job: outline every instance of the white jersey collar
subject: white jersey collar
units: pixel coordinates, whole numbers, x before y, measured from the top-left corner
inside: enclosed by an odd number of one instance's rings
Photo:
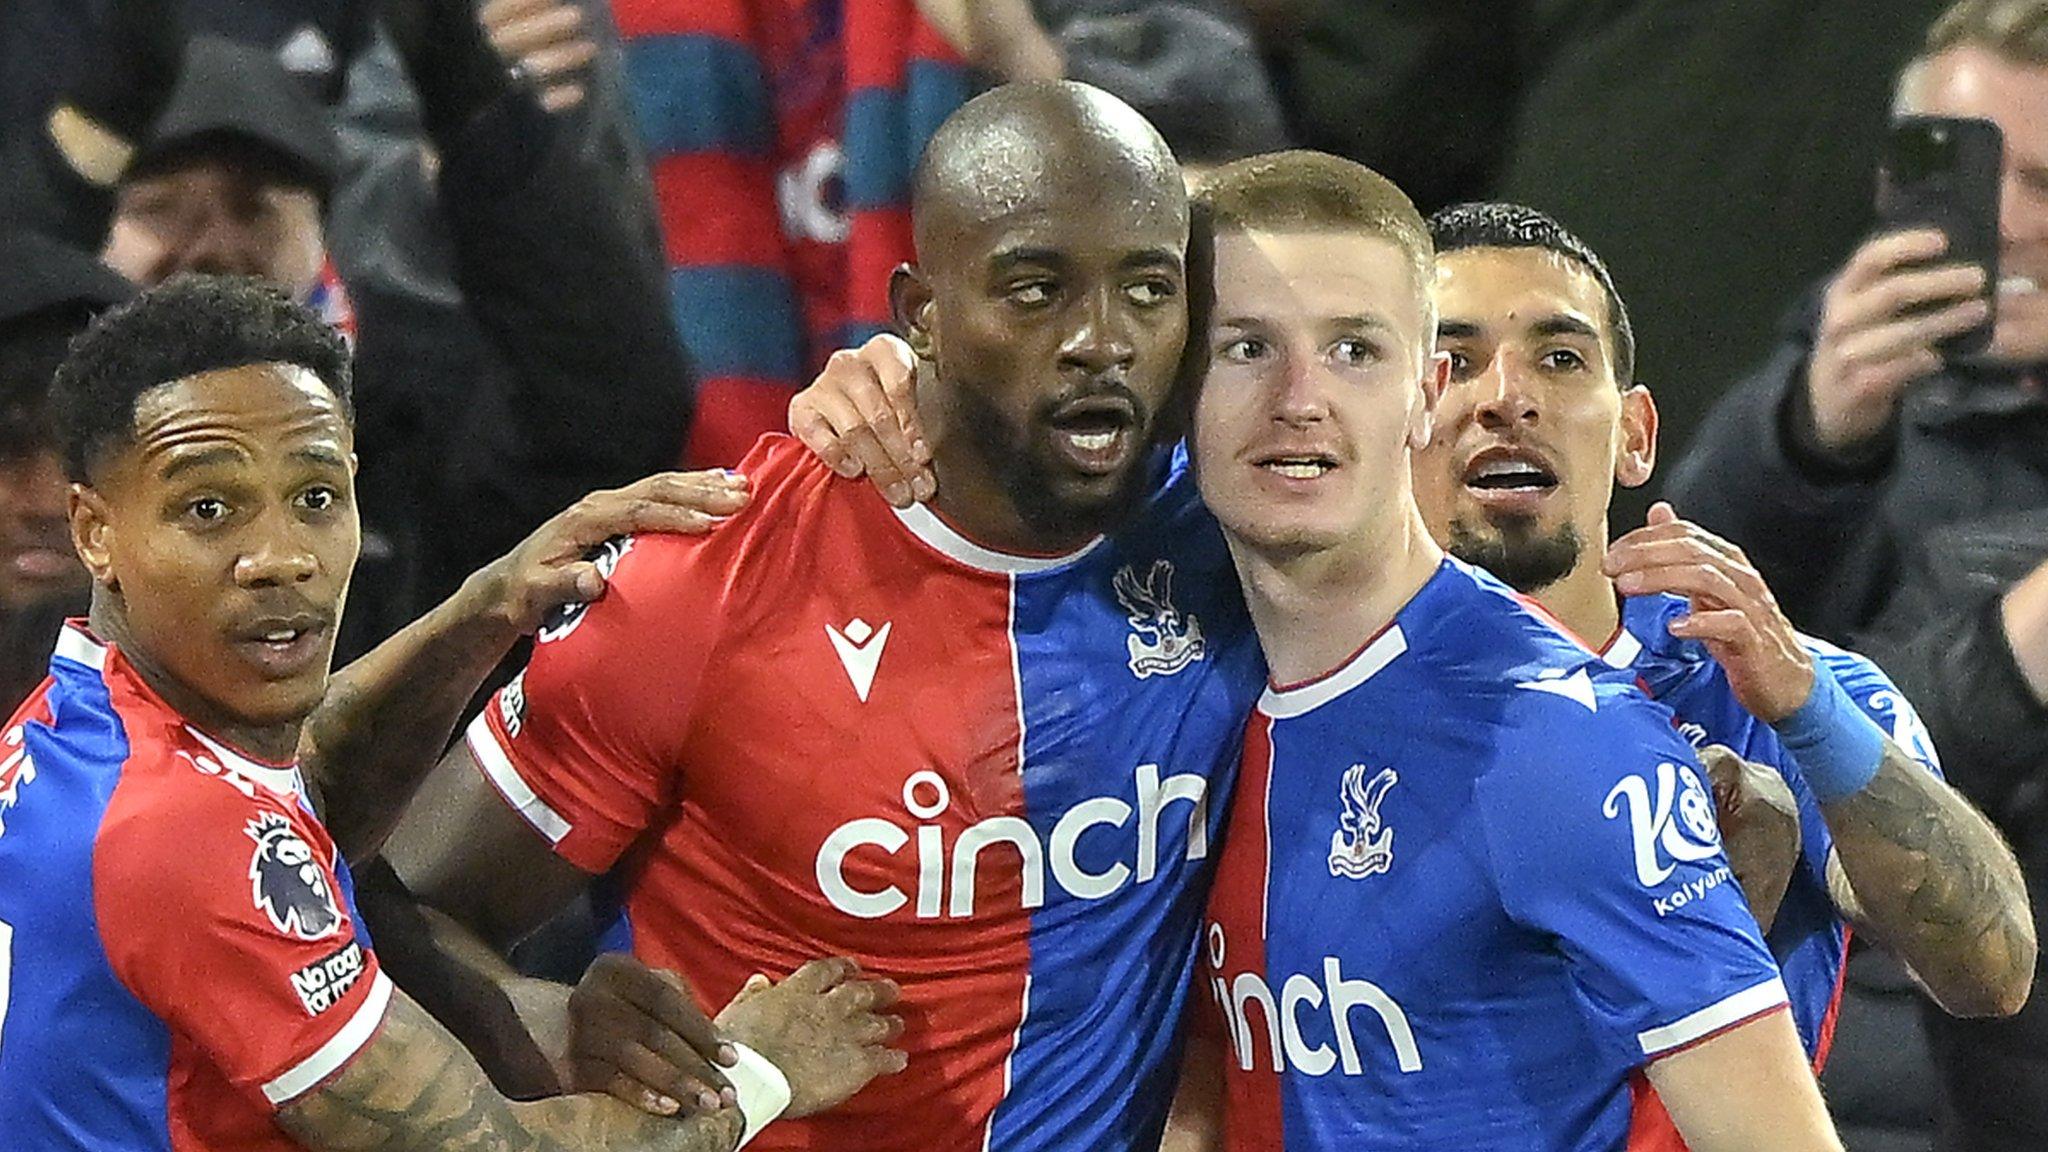
[[[1106,538],[1099,535],[1077,550],[1058,556],[1022,556],[988,549],[966,538],[923,504],[916,504],[908,509],[892,509],[899,521],[923,543],[955,562],[980,571],[997,574],[1016,575],[1050,571],[1076,562],[1103,544]]]
[[[304,794],[303,779],[296,763],[284,766],[268,765],[253,759],[214,739],[188,723],[183,726],[186,733],[203,745],[226,770],[281,795],[298,797]]]
[[[304,796],[303,778],[296,763],[282,766],[264,764],[207,735],[188,723],[182,723],[183,730],[206,749],[223,769],[281,795]],[[109,650],[109,646],[75,623],[67,622],[56,641],[54,656],[104,673]],[[158,700],[154,692],[148,692],[152,701]]]
[[[1618,627],[1614,637],[1599,654],[1601,659],[1610,666],[1619,669],[1625,669],[1633,666],[1636,661],[1643,653],[1644,647],[1640,640],[1628,631],[1625,625]]]
[[[1399,623],[1390,625],[1338,668],[1316,679],[1285,688],[1268,686],[1257,705],[1260,712],[1274,719],[1290,719],[1307,713],[1357,688],[1386,667],[1408,649],[1406,639]]]

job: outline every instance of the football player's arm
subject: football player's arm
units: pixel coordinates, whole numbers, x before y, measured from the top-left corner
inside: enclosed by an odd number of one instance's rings
[[[1662,504],[1652,510],[1650,525],[1617,540],[1605,563],[1625,596],[1668,592],[1689,597],[1694,611],[1669,625],[1673,636],[1702,641],[1726,670],[1740,704],[1777,730],[1821,804],[1839,863],[1838,904],[1871,936],[1908,965],[1940,1006],[1957,1015],[2007,1015],[2019,1010],[2031,986],[2037,938],[2019,865],[1990,822],[1961,796],[1889,736],[1812,656],[1740,549],[1680,519]]]
[[[729,1149],[739,1135],[733,1117],[712,1117],[686,1127],[645,1128],[614,1117],[628,1109],[581,1100],[545,1108],[512,1108],[485,1082],[475,1063],[394,983],[341,900],[332,846],[310,817],[269,802],[250,785],[198,777],[112,826],[95,850],[95,901],[108,963],[130,992],[252,1104],[274,1111],[285,1127],[316,1149],[436,1149],[449,1147]],[[791,1038],[819,1039],[817,998],[798,987],[758,993],[742,1042],[786,1049]],[[824,1037],[843,1059],[868,1020],[826,1015]],[[772,1094],[755,1096],[754,1115],[765,1124],[776,1108]],[[180,908],[180,916],[162,915],[166,903]],[[252,898],[249,876],[262,878]]]
[[[1190,1021],[1182,1069],[1161,1145],[1161,1152],[1219,1152],[1222,1147],[1222,1120],[1225,1048],[1220,1034],[1196,1021]],[[1190,1011],[1199,1018],[1204,1009],[1191,1004]]]
[[[492,1086],[468,1051],[404,992],[395,990],[377,1035],[332,1079],[281,1109],[276,1120],[285,1131],[314,1152],[435,1152],[448,1148],[593,1152],[627,1149],[669,1152],[725,1152],[738,1144],[744,1121],[738,1109],[725,1109],[680,1120],[650,1116],[603,1096],[567,1096],[529,1103],[509,1102]]]
[[[1842,1148],[1806,1060],[1789,1011],[1781,1010],[1748,1021],[1649,1064],[1646,1074],[1691,1152],[1839,1152]]]
[[[1773,768],[1749,761],[1722,745],[1711,745],[1701,750],[1701,759],[1710,776],[1726,854],[1752,913],[1766,933],[1772,926],[1800,858],[1801,832],[1797,801],[1782,777]]]
[[[2032,982],[2037,952],[2036,932],[2022,874],[2010,848],[1984,816],[1889,737],[1876,732],[1881,749],[1878,772],[1859,790],[1821,806],[1835,845],[1828,864],[1829,889],[1845,916],[1908,966],[1918,982],[1945,1011],[1958,1016],[2004,1016],[2023,1007]],[[1871,721],[1859,715],[1853,721],[1877,729]]]
[[[516,1104],[499,1095],[455,1038],[401,991],[393,991],[375,1034],[326,1081],[281,1105],[279,1125],[315,1152],[436,1152],[447,1148],[577,1152],[724,1152],[780,1114],[806,1115],[846,1099],[876,1076],[902,1069],[903,1054],[885,1046],[901,1032],[901,1021],[890,1012],[898,993],[892,982],[864,979],[850,961],[813,961],[777,985],[757,978],[721,1014],[721,1023],[768,1064],[751,1064],[736,1105],[684,1119],[649,1116],[604,1096],[576,1095]]]
[[[858,350],[835,351],[815,380],[791,399],[788,418],[791,433],[838,474],[850,478],[867,475],[890,503],[900,509],[933,497],[937,483],[916,405],[916,356],[907,343],[894,335],[882,334],[872,338]]]
[[[458,742],[429,777],[384,848],[388,871],[366,871],[359,896],[379,934],[386,967],[459,1037],[502,1088],[527,1096],[558,1092],[577,1082],[570,1046],[569,987],[519,974],[505,958],[514,944],[562,909],[590,884],[591,876],[566,861],[492,788],[467,741]],[[689,1067],[699,1082],[677,1102],[695,1104],[701,1090],[717,1093],[726,1082],[699,1057],[677,1053],[671,1062]],[[649,1111],[672,1112],[675,1107],[636,1087],[635,1099]],[[703,1052],[713,1052],[718,1039],[704,1036]]]
[[[586,1081],[576,1049],[607,1028],[572,1028],[573,1004],[560,986],[516,977],[501,956],[633,847],[675,799],[690,716],[722,616],[732,532],[700,538],[628,537],[607,548],[611,572],[604,599],[561,616],[543,631],[520,677],[495,697],[429,777],[384,847],[399,901],[425,909],[412,919],[427,924],[427,967],[453,974],[427,1000],[424,986],[409,988],[477,1053],[493,1077],[512,1075],[544,1056],[555,1081],[613,1090],[610,1078]],[[676,1056],[690,1063],[691,1090],[672,1099],[687,1103],[707,1088],[715,1096],[725,1081],[702,1057],[716,1054],[717,1039],[690,998],[677,992],[652,1043],[638,1043],[627,1059]],[[637,1084],[656,1091],[675,1081],[639,1075]],[[410,958],[393,954],[393,967],[404,979]],[[694,622],[691,632],[679,634],[678,619]],[[638,1091],[627,1098],[639,1104],[653,1097]],[[675,1027],[685,1017],[699,1028]]]
[[[611,537],[652,532],[700,533],[746,504],[746,480],[734,472],[662,473],[623,488],[592,494],[542,525],[510,553],[472,575],[451,598],[337,674],[303,730],[299,758],[317,808],[346,859],[362,860],[375,851],[424,774],[444,750],[462,712],[490,671],[550,612],[570,602],[595,600],[604,593],[605,576],[587,557],[590,549]]]

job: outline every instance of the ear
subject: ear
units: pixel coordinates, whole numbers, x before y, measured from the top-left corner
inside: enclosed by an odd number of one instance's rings
[[[1424,373],[1420,382],[1421,405],[1409,425],[1407,441],[1411,451],[1418,451],[1427,447],[1432,437],[1436,410],[1448,384],[1451,368],[1450,354],[1446,352],[1432,352],[1424,364]]]
[[[889,294],[892,317],[899,332],[919,359],[929,361],[935,357],[932,317],[934,294],[920,271],[913,265],[906,263],[896,267],[891,274]]]
[[[67,513],[73,546],[94,582],[113,591],[118,591],[118,579],[114,571],[113,551],[115,531],[106,501],[100,492],[86,484],[72,483],[69,487]]]
[[[1655,468],[1659,419],[1650,391],[1642,385],[1633,385],[1622,392],[1615,470],[1615,481],[1625,488],[1637,488],[1648,482]]]

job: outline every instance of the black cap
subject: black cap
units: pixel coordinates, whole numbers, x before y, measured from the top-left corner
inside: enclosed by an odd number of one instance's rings
[[[67,305],[94,312],[132,297],[137,289],[90,254],[33,232],[0,233],[0,326]]]
[[[277,162],[282,175],[325,196],[339,174],[341,162],[338,138],[323,109],[268,52],[213,36],[201,36],[187,43],[178,82],[147,140],[139,147],[129,174],[137,176],[168,165],[190,151],[221,145],[256,149],[265,159]]]

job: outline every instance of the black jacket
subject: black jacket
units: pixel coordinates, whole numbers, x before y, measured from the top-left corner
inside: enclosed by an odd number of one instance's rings
[[[1721,401],[1677,469],[1669,493],[1680,512],[1737,542],[1750,554],[1797,625],[1867,654],[1888,671],[1921,713],[1951,781],[2001,826],[2020,856],[2040,922],[2048,885],[2048,715],[2022,678],[2002,628],[2001,593],[2048,558],[2048,398],[2032,373],[1954,367],[1909,389],[1885,449],[1858,464],[1831,463],[1807,447],[1804,376],[1819,310],[1810,303],[1770,361]],[[2048,1148],[2048,993],[2038,980],[2027,1008],[2010,1021],[1956,1021],[1929,1011],[1929,1037],[1950,1106],[1941,1147],[1996,1150]]]
[[[692,394],[686,356],[670,318],[662,255],[631,228],[617,201],[642,192],[583,155],[580,137],[519,93],[488,107],[442,148],[438,190],[462,302],[452,307],[408,295],[370,292],[358,296],[361,388],[380,387],[402,414],[392,416],[394,451],[414,455],[395,469],[411,483],[417,526],[425,535],[420,578],[426,603],[449,593],[470,570],[509,549],[543,520],[591,490],[622,484],[675,463],[691,411]]]
[[[1673,475],[1668,492],[1681,513],[1737,540],[1757,563],[1795,623],[1828,638],[1852,636],[1869,627],[1889,607],[1909,555],[1933,531],[2048,506],[2048,397],[2024,374],[1957,367],[1911,387],[1902,404],[1888,450],[1859,467],[1832,464],[1805,447],[1796,427],[1807,421],[1803,381],[1819,311],[1815,295],[1765,364],[1720,400]]]
[[[355,401],[364,546],[336,654],[343,663],[362,653],[458,585],[465,573],[505,551],[543,520],[591,489],[622,484],[673,463],[690,415],[692,392],[686,356],[668,314],[665,279],[658,257],[616,208],[619,197],[640,194],[584,155],[579,138],[522,92],[512,89],[440,140],[437,191],[462,298],[450,303],[367,286],[353,297],[357,319]],[[97,250],[111,211],[111,197],[76,178],[43,137],[16,139],[6,156],[14,177],[0,195],[0,217]]]

